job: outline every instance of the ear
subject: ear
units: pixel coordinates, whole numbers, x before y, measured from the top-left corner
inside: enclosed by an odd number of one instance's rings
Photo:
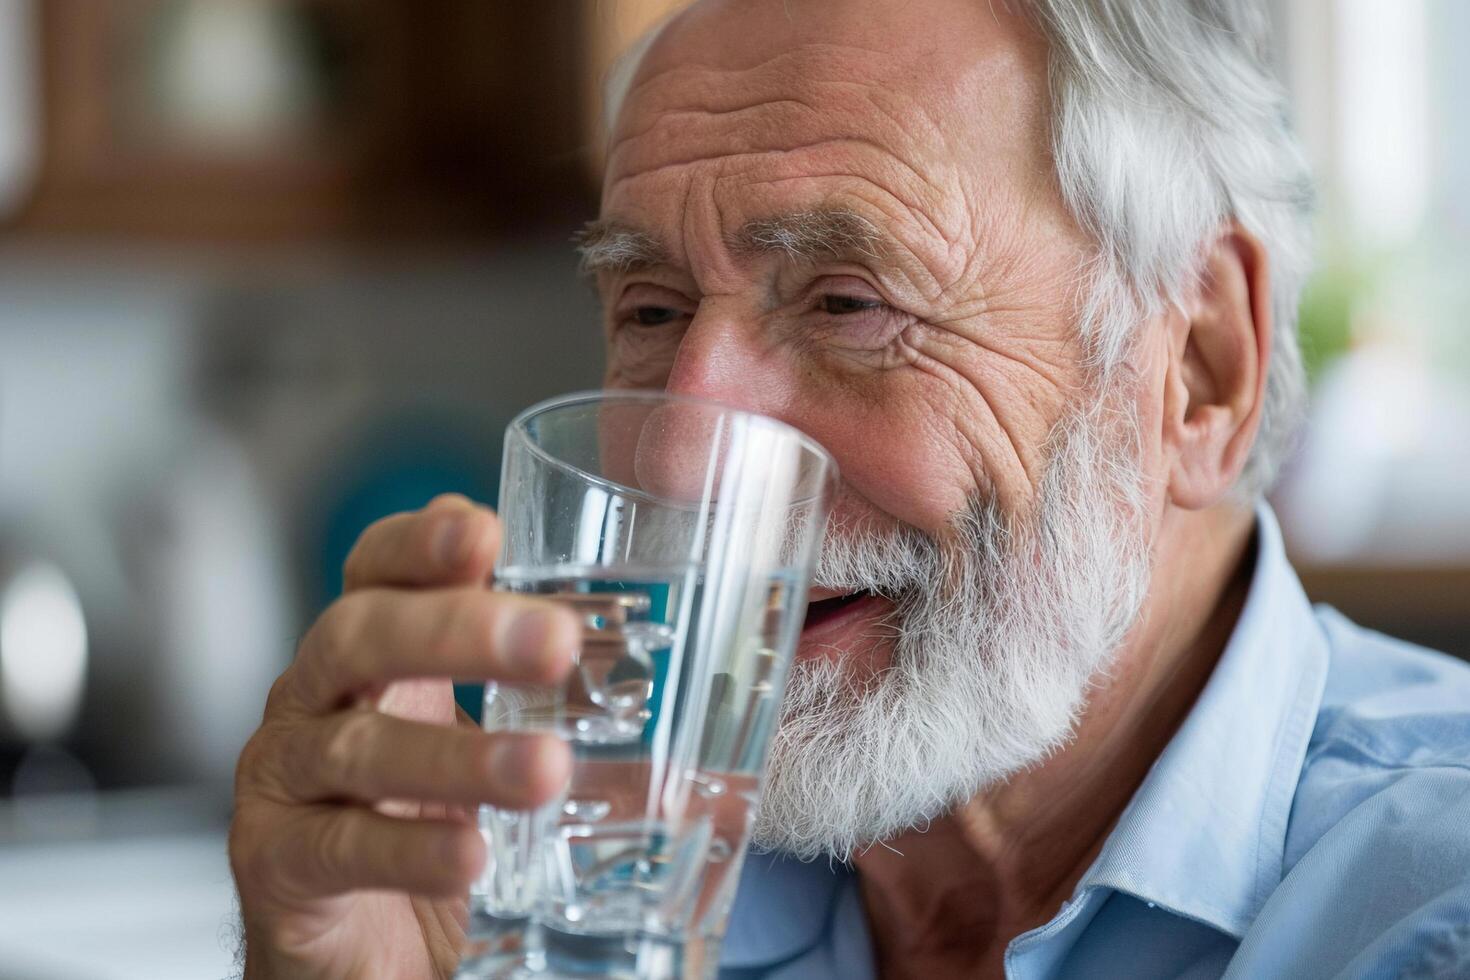
[[[1257,432],[1263,401],[1273,330],[1268,259],[1262,244],[1235,221],[1225,226],[1205,252],[1196,285],[1186,299],[1171,340],[1165,391],[1163,442],[1172,460],[1168,490],[1172,502],[1186,509],[1205,509],[1225,497],[1241,473]]]

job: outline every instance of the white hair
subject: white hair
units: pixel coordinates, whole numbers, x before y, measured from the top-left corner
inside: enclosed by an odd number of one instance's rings
[[[1097,246],[1081,313],[1081,328],[1097,369],[1108,374],[1126,361],[1141,321],[1180,301],[1198,276],[1204,249],[1232,218],[1262,242],[1269,258],[1274,333],[1259,432],[1235,491],[1246,500],[1268,489],[1291,445],[1303,408],[1305,383],[1297,335],[1297,304],[1311,265],[1310,215],[1313,193],[1309,169],[1288,124],[1286,94],[1268,67],[1269,18],[1261,0],[1021,0],[1049,42],[1052,147],[1063,201]],[[632,47],[608,75],[606,110],[614,121],[642,58],[662,28],[662,23]]]
[[[816,572],[816,583],[845,591],[864,589],[892,597],[897,609],[881,627],[892,647],[890,665],[871,679],[854,678],[841,658],[802,659],[792,664],[755,829],[755,843],[808,859],[824,853],[845,860],[853,851],[918,825],[1050,755],[1069,739],[1092,682],[1107,666],[1135,619],[1147,590],[1150,566],[1136,430],[1127,414],[1108,412],[1109,398],[1072,411],[1049,440],[1048,466],[1037,505],[1025,516],[1009,515],[994,499],[978,500],[957,520],[948,539],[938,540],[908,526],[881,533],[861,528],[839,529],[828,536]]]
[[[1106,370],[1125,360],[1137,324],[1169,304],[1177,304],[1198,275],[1202,251],[1232,218],[1263,243],[1269,258],[1273,339],[1259,432],[1236,489],[1246,498],[1267,490],[1291,445],[1303,407],[1305,385],[1297,333],[1297,306],[1312,263],[1310,230],[1313,189],[1308,166],[1288,123],[1286,94],[1268,67],[1269,17],[1261,0],[1025,0],[1049,42],[1053,150],[1058,181],[1068,207],[1099,248],[1082,325],[1097,362]]]

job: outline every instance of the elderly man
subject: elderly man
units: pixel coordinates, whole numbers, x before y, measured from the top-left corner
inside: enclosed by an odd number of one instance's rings
[[[723,400],[793,422],[832,449],[846,478],[820,565],[757,831],[769,851],[747,861],[721,963],[728,977],[1468,977],[1470,966],[1470,670],[1311,609],[1286,561],[1271,511],[1257,502],[1283,452],[1302,393],[1293,311],[1306,268],[1307,177],[1263,61],[1265,13],[1245,0],[707,0],[690,6],[636,52],[620,85],[601,213],[582,243],[604,301],[609,386],[656,387]],[[464,809],[485,802],[524,808],[554,796],[569,767],[560,742],[455,727],[449,681],[451,675],[550,680],[568,668],[577,630],[558,610],[483,589],[497,546],[495,517],[462,499],[446,499],[368,529],[347,564],[348,593],[311,629],[241,761],[231,854],[242,900],[247,977],[444,977],[455,967],[467,888],[485,856]]]

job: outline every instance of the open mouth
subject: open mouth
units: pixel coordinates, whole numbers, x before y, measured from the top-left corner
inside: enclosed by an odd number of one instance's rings
[[[855,659],[867,665],[859,670],[878,670],[886,660],[888,643],[882,630],[876,627],[894,613],[895,601],[868,591],[859,591],[815,599],[809,603],[797,657],[815,657],[840,658],[856,667]]]
[[[866,599],[875,597],[874,593],[865,590],[813,601],[809,603],[803,629],[809,629],[823,624],[834,618],[842,615],[844,611]]]

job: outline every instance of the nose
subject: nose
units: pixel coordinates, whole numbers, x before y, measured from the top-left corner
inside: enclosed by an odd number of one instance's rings
[[[703,301],[682,338],[665,385],[667,391],[714,401],[761,414],[779,417],[789,399],[790,385],[785,375],[787,368],[781,346],[764,336],[757,319],[734,308],[734,304],[708,298]]]
[[[686,504],[697,504],[706,498],[708,489],[717,478],[727,455],[728,431],[722,420],[724,413],[721,409],[701,403],[676,402],[655,406],[643,420],[633,461],[637,486],[661,499]]]
[[[666,382],[666,391],[778,418],[787,404],[784,356],[777,346],[762,340],[756,323],[720,309],[720,303],[705,301],[684,334]],[[640,485],[663,498],[698,502],[724,465],[731,435],[719,412],[685,402],[661,407],[645,424],[638,448],[636,463]]]

